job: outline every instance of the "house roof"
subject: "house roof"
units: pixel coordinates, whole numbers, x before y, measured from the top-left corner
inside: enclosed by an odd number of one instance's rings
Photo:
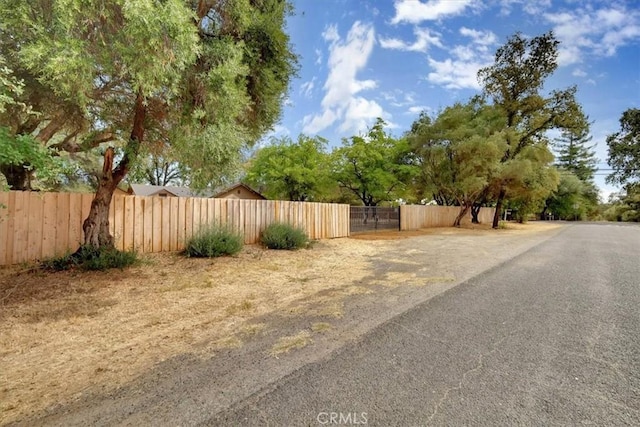
[[[244,188],[248,191],[256,195],[261,198],[266,200],[267,198],[263,195],[245,184],[240,182],[218,191],[212,196],[210,197],[214,198],[219,197],[238,188]]]
[[[143,196],[153,196],[165,191],[177,197],[210,197],[212,192],[208,191],[196,192],[187,187],[167,186],[161,186],[141,184],[130,184],[130,187],[134,195]]]

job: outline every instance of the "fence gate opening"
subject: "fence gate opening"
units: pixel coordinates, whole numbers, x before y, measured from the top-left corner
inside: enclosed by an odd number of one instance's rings
[[[350,232],[352,233],[382,230],[400,230],[400,207],[355,206],[350,206]]]

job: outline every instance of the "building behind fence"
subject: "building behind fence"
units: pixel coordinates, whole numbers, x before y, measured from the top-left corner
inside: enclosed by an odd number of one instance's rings
[[[406,230],[451,226],[459,211],[459,207],[423,206],[407,205],[385,211],[371,211],[372,208],[352,208],[343,204],[315,203],[261,200],[234,200],[230,199],[124,196],[116,195],[113,199],[110,211],[110,229],[119,250],[134,249],[143,253],[181,250],[188,239],[204,225],[211,224],[228,225],[243,234],[245,243],[257,243],[264,228],[272,222],[284,222],[304,228],[311,239],[321,239],[345,237],[359,230],[349,222],[365,222],[374,229],[388,228]],[[0,192],[0,266],[37,260],[60,255],[77,250],[83,239],[82,224],[89,212],[94,194],[22,192]],[[480,221],[487,223],[493,219],[494,208],[481,208]],[[464,222],[471,221],[468,213]]]

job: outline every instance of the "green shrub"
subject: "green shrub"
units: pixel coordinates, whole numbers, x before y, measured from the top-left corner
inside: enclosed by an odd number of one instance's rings
[[[114,248],[104,247],[98,249],[88,246],[83,246],[74,253],[55,258],[48,259],[42,262],[42,267],[47,270],[58,271],[68,270],[77,268],[83,270],[105,270],[115,268],[123,269],[130,266],[136,265],[139,261],[138,254],[134,251],[121,251]]]
[[[243,246],[243,238],[241,234],[227,227],[213,225],[201,230],[187,242],[184,254],[190,257],[217,257],[227,255],[233,255],[239,253]]]
[[[302,248],[307,246],[309,242],[308,237],[303,229],[294,227],[288,224],[282,223],[273,223],[266,227],[261,236],[261,241],[263,245],[270,249],[282,249],[289,250]]]

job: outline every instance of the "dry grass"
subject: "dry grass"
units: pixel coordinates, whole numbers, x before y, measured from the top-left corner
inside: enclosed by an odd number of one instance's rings
[[[333,327],[330,323],[322,322],[317,322],[313,324],[312,323],[311,330],[316,333],[321,333],[326,332],[332,329],[333,329]]]
[[[0,268],[0,425],[55,404],[72,400],[90,389],[109,389],[119,386],[163,360],[182,353],[208,354],[221,348],[235,348],[262,331],[266,325],[250,323],[253,317],[288,309],[303,315],[313,311],[339,317],[342,313],[341,298],[353,292],[339,290],[364,277],[368,270],[367,258],[378,249],[348,239],[320,242],[313,249],[291,252],[269,251],[249,246],[237,257],[211,260],[184,258],[172,253],[149,256],[147,264],[124,271],[45,273],[18,267]],[[329,291],[316,302],[311,297],[321,291]]]
[[[272,348],[270,354],[273,356],[277,356],[281,354],[286,353],[294,349],[300,349],[305,347],[312,342],[311,335],[309,331],[302,331],[297,334],[292,336],[281,337],[278,341]]]
[[[510,225],[510,229],[497,231],[441,229],[409,233],[401,236],[434,234],[417,249],[405,249],[405,256],[397,253],[399,241],[344,239],[318,242],[312,250],[290,251],[270,251],[251,246],[233,258],[203,259],[184,258],[174,254],[150,255],[146,264],[124,271],[43,273],[22,267],[0,268],[0,425],[21,419],[55,404],[65,404],[89,392],[107,391],[123,385],[162,361],[180,354],[190,353],[196,356],[209,357],[219,349],[239,347],[269,327],[263,323],[257,323],[252,319],[271,313],[339,318],[344,315],[344,301],[349,296],[373,292],[371,280],[363,286],[363,279],[371,273],[375,256],[385,253],[414,264],[417,272],[398,273],[390,272],[380,280],[380,284],[425,284],[425,278],[432,277],[434,281],[451,280],[446,258],[460,249],[448,243],[448,234],[462,234],[461,238],[470,239],[478,233],[492,234],[529,233],[534,226]],[[310,343],[311,332],[303,331],[293,337],[285,337],[272,348],[273,354],[282,354]],[[317,322],[310,331],[323,333],[333,327],[329,323]],[[420,260],[428,259],[430,265],[419,264]]]

